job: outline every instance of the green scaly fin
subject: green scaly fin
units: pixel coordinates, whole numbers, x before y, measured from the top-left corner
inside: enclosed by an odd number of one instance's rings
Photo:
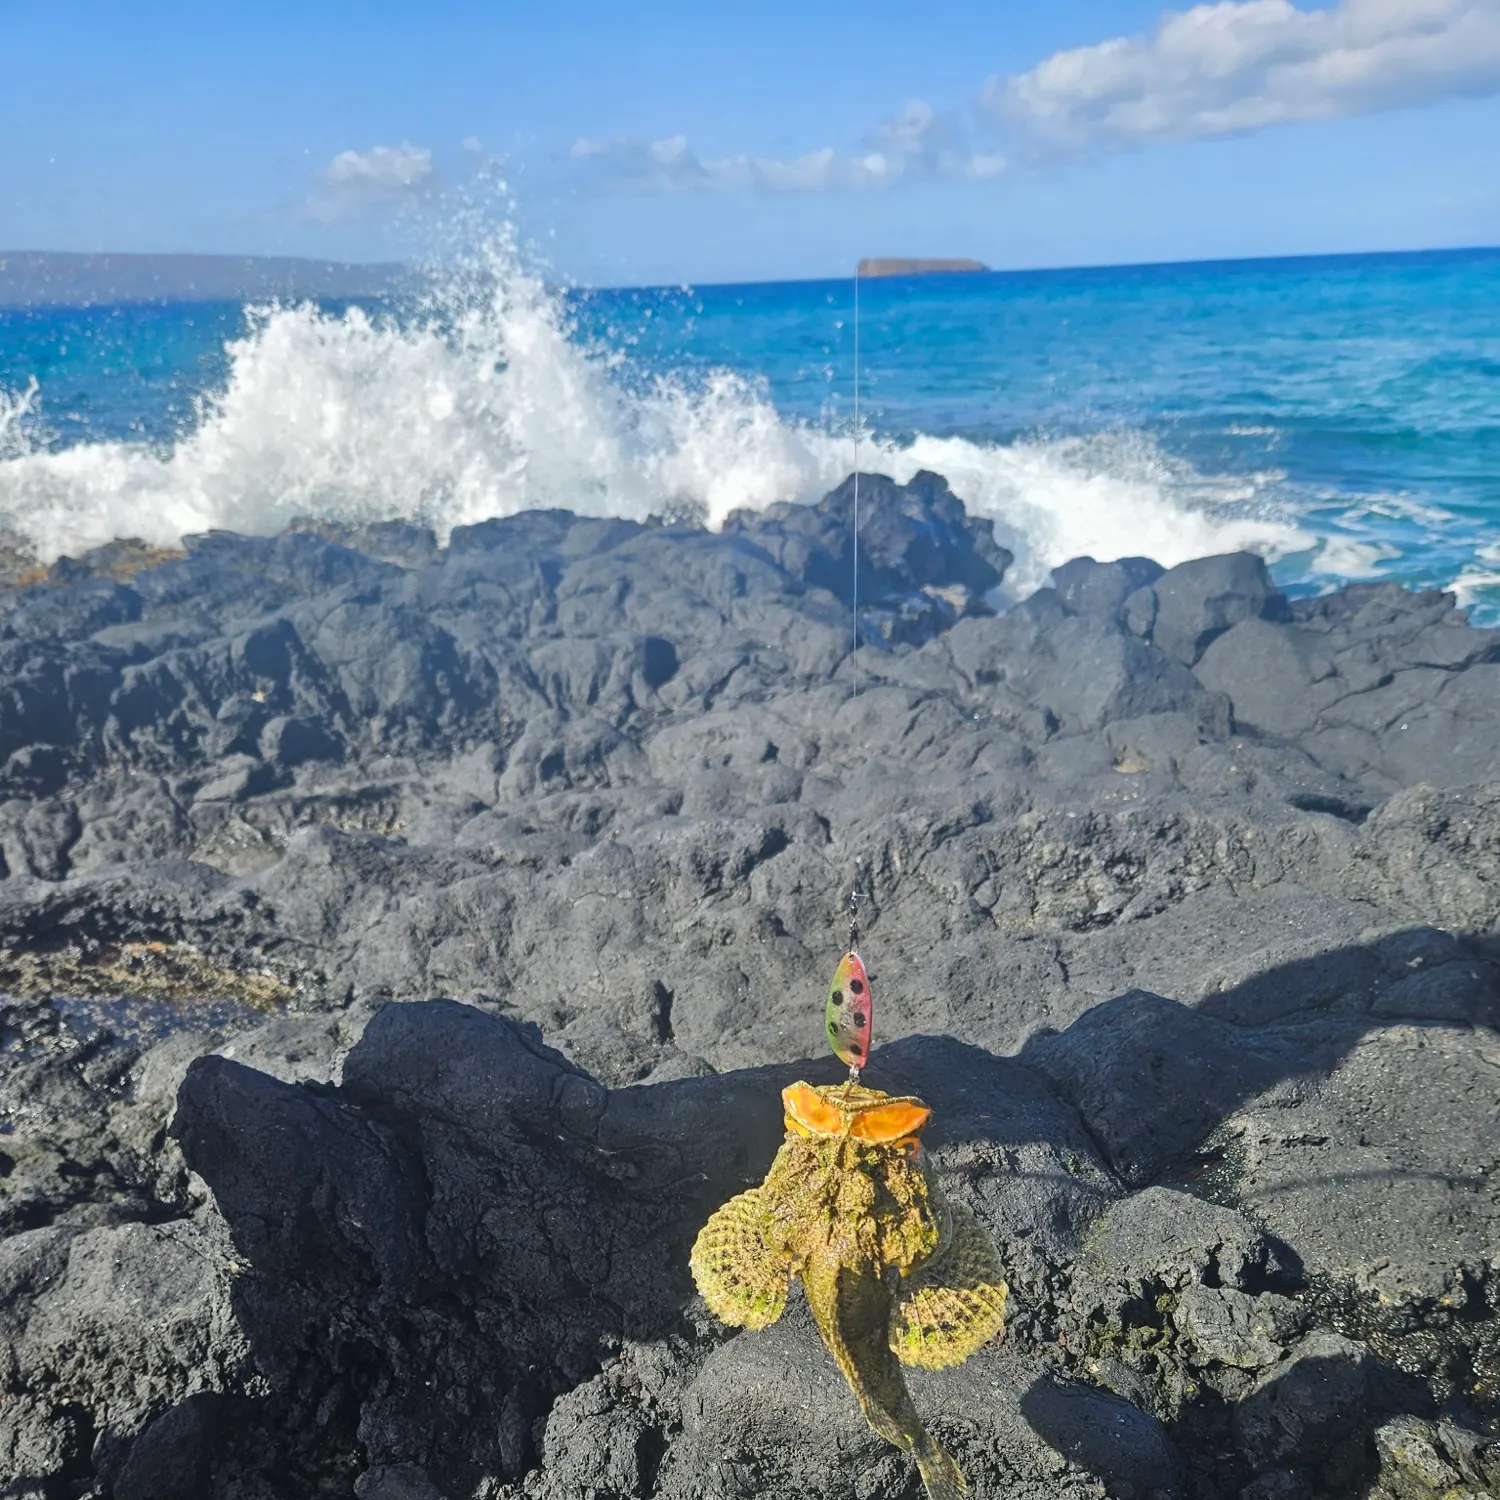
[[[898,1289],[890,1323],[890,1347],[903,1364],[933,1369],[947,1368],[961,1363],[1003,1330],[1008,1289],[997,1253],[987,1234],[968,1210],[957,1204],[951,1206],[952,1226],[950,1241]]]
[[[710,1217],[695,1241],[689,1260],[693,1277],[710,1310],[726,1324],[760,1330],[777,1321],[784,1311],[791,1273],[790,1258],[772,1249],[766,1236],[772,1220],[764,1189],[757,1186],[727,1201]]]

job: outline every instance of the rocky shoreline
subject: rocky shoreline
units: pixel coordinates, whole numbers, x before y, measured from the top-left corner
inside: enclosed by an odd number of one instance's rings
[[[936,477],[861,480],[861,648],[850,655],[849,485],[817,505],[734,515],[722,532],[539,512],[434,536],[408,524],[189,538],[181,555],[118,546],[0,595],[0,1498],[215,1500],[915,1496],[915,1472],[867,1430],[801,1309],[765,1333],[730,1337],[693,1298],[686,1249],[711,1208],[764,1172],[780,1136],[779,1087],[838,1074],[817,1047],[850,885],[867,889],[863,947],[880,999],[872,1084],[924,1096],[943,1183],[995,1236],[1014,1286],[1007,1339],[958,1369],[915,1380],[917,1402],[985,1497],[1475,1500],[1500,1489],[1500,632],[1472,628],[1448,595],[1374,584],[1288,601],[1249,554],[1182,564],[1069,562],[1050,587],[1000,615],[985,604],[1011,561]]]

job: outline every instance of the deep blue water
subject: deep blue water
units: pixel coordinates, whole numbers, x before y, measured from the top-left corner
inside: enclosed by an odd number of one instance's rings
[[[0,520],[48,555],[120,532],[166,534],[213,524],[260,530],[312,509],[356,515],[415,513],[442,524],[544,503],[633,513],[687,500],[715,519],[733,504],[815,496],[852,461],[853,287],[849,281],[547,294],[505,266],[491,284],[450,289],[424,309],[330,306],[255,316],[233,303],[0,312]],[[864,281],[859,289],[865,468],[934,467],[1019,550],[1030,583],[1072,552],[1155,552],[1165,560],[1245,544],[1270,552],[1280,579],[1302,592],[1361,576],[1454,586],[1482,617],[1500,618],[1500,250]]]

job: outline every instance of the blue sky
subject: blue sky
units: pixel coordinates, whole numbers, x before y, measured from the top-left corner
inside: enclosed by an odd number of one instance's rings
[[[1051,4],[770,0],[748,7],[661,0],[527,4],[142,3],[0,3],[0,248],[240,252],[382,259],[426,248],[473,176],[505,165],[522,231],[561,276],[596,282],[714,281],[845,274],[860,254],[971,254],[1001,267],[1480,244],[1500,242],[1500,0],[1227,0],[1174,13],[1136,0],[1051,0]]]

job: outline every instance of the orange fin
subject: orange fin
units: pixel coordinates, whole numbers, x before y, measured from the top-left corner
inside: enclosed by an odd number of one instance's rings
[[[854,1138],[874,1143],[893,1142],[914,1134],[924,1126],[930,1117],[931,1111],[926,1105],[910,1100],[896,1100],[890,1103],[860,1112],[854,1118],[849,1132]]]

